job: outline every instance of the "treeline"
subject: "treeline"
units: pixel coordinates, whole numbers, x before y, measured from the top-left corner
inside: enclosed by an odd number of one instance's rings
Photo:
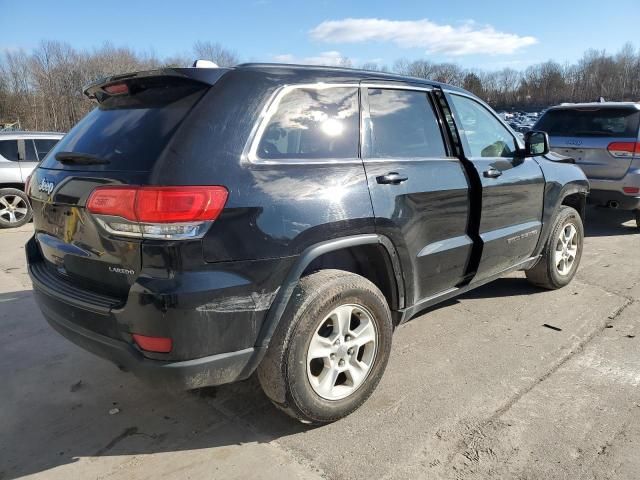
[[[152,54],[141,54],[129,48],[107,44],[89,51],[76,49],[65,43],[54,41],[45,41],[32,51],[6,51],[0,60],[0,123],[19,123],[21,129],[66,131],[92,108],[92,103],[82,95],[82,87],[93,80],[106,76],[131,71],[169,66],[189,66],[194,58],[209,59],[224,67],[239,63],[240,59],[237,53],[213,42],[196,42],[191,53],[161,59]],[[340,60],[341,66],[354,66],[370,70],[389,71],[438,81],[463,87],[484,99],[496,109],[513,109],[536,110],[562,102],[596,101],[601,97],[610,100],[640,101],[640,51],[628,44],[615,54],[592,50],[587,51],[580,60],[572,64],[561,64],[551,61],[533,65],[522,71],[509,68],[495,71],[470,70],[453,63],[437,63],[426,60],[409,61],[401,58],[390,69],[371,62],[355,66],[347,57]]]

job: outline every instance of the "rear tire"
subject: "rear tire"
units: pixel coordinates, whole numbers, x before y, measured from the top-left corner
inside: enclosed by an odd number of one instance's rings
[[[383,374],[389,357],[393,329],[391,315],[385,297],[374,284],[359,275],[339,270],[322,270],[301,279],[271,341],[266,355],[258,369],[258,377],[264,391],[276,406],[303,423],[322,424],[333,422],[350,414],[362,405],[375,389]]]
[[[32,216],[32,211],[29,200],[26,194],[20,190],[11,188],[0,189],[0,228],[15,228],[24,225],[30,221]]]
[[[548,289],[558,289],[570,283],[576,273],[582,254],[584,235],[584,230],[581,218],[576,210],[567,206],[561,206],[539,260],[533,267],[526,271],[526,275],[529,282],[537,286]]]
[[[640,229],[640,210],[634,210],[634,214],[636,222],[636,227]]]

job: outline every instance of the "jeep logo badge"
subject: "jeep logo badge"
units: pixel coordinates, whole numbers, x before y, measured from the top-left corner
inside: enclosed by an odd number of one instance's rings
[[[55,185],[53,182],[47,180],[47,179],[43,178],[39,184],[38,187],[38,191],[47,193],[47,195],[51,195]]]

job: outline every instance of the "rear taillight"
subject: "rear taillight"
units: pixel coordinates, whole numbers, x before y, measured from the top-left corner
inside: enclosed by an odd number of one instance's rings
[[[640,187],[623,187],[623,192],[628,195],[638,195],[640,192]]]
[[[228,194],[227,188],[220,186],[188,186],[172,187],[105,186],[96,188],[91,194],[87,202],[87,208],[110,233],[127,236],[169,239],[197,238],[203,235],[212,221],[218,217],[225,205]]]
[[[617,158],[631,158],[635,155],[640,155],[640,142],[611,142],[607,147],[607,149],[611,155]]]

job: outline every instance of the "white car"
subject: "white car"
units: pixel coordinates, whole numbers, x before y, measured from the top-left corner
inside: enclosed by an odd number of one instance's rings
[[[63,136],[63,133],[47,132],[37,132],[9,131],[0,133],[0,228],[11,228],[20,226],[25,224],[31,219],[32,213],[28,199],[24,192],[25,183],[30,173]]]

